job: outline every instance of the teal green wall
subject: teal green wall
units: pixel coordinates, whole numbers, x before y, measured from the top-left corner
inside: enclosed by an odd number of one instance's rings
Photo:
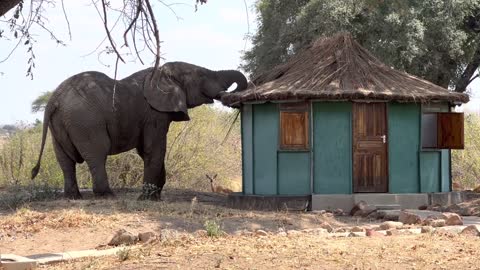
[[[282,151],[278,149],[279,131],[279,104],[268,103],[242,106],[242,147],[243,169],[243,193],[248,194],[269,195],[332,194],[352,194],[352,104],[348,102],[313,102],[312,106],[313,128],[312,147],[311,151]],[[423,108],[420,104],[396,103],[389,103],[387,111],[388,115],[388,153],[389,193],[408,193],[450,191],[450,152],[446,150],[421,150],[421,111],[444,111],[449,109],[446,105]],[[310,184],[313,177],[313,192]],[[313,169],[309,166],[313,163]]]
[[[421,180],[421,193],[432,192],[439,192],[441,185],[440,179],[441,173],[440,175],[441,153],[438,151],[422,151],[420,154],[420,164],[421,172],[420,170]]]
[[[296,195],[311,194],[310,189],[311,189],[310,170],[310,152],[278,152],[278,194],[287,195]]]
[[[266,104],[261,104],[253,105],[253,129],[254,133],[253,140],[254,149],[253,154],[254,166],[253,164],[254,188],[254,194],[271,195],[277,194],[277,150],[279,126],[278,106],[275,104],[268,103]]]
[[[421,108],[419,104],[396,103],[388,103],[388,135],[389,183],[389,193],[416,193],[420,191],[419,182],[419,159],[418,155],[420,142],[420,116]]]
[[[252,105],[242,105],[241,118],[242,140],[242,155],[243,187],[243,192],[246,194],[253,194],[253,146],[253,116]]]
[[[314,146],[313,150],[314,156],[314,193],[319,194],[350,194],[352,191],[352,137],[351,120],[352,107],[351,103],[344,103],[334,102],[328,103],[324,102],[322,103],[313,103],[314,129],[314,139],[313,137]]]

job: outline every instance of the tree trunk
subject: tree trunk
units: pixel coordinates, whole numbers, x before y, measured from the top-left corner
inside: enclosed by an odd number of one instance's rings
[[[455,86],[455,91],[458,92],[465,92],[467,87],[471,81],[471,79],[475,72],[478,68],[480,65],[480,45],[477,45],[477,47],[472,59],[467,65],[459,80],[458,81]]]
[[[22,0],[0,0],[0,16],[2,16],[8,12],[11,9],[18,5]]]

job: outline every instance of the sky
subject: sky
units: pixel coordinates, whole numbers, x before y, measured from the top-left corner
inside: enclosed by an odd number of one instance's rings
[[[34,46],[35,58],[34,80],[26,77],[28,56],[26,46],[21,45],[8,60],[0,64],[0,124],[30,123],[38,119],[43,119],[43,113],[31,114],[31,102],[45,91],[53,90],[65,79],[80,72],[93,70],[103,72],[111,77],[114,76],[115,56],[97,53],[107,45],[107,41],[101,44],[105,37],[102,21],[90,0],[64,1],[73,39],[69,40],[68,29],[61,6],[48,6],[45,14],[48,19],[47,24],[59,38],[65,42],[66,46],[57,45],[50,37],[48,33],[37,28],[33,32],[37,41]],[[246,0],[247,10],[244,0],[209,0],[207,4],[200,6],[195,13],[194,0],[164,0],[165,3],[185,3],[172,6],[175,14],[165,7],[154,1],[162,43],[161,52],[166,61],[184,61],[216,70],[225,69],[237,69],[241,61],[242,51],[249,47],[250,43],[246,36],[256,31],[255,15],[253,8],[254,0]],[[126,64],[119,63],[117,78],[123,78],[132,73],[150,66],[153,60],[153,56],[144,54],[144,60],[148,60],[144,65],[130,57]],[[465,111],[480,111],[480,80],[476,80],[470,86],[473,93],[472,101],[464,107]],[[6,57],[15,45],[17,41],[3,38],[0,41],[0,62]],[[112,24],[115,19],[112,14],[109,20]],[[8,13],[3,19],[11,17]],[[119,25],[118,29],[122,29],[123,25]],[[94,51],[99,46],[100,50]]]
[[[68,29],[61,6],[49,6],[45,13],[48,18],[48,25],[59,38],[66,43],[66,46],[57,45],[46,32],[37,28],[33,31],[38,42],[34,44],[35,59],[34,80],[26,77],[28,56],[26,46],[21,45],[7,61],[0,64],[0,124],[18,123],[22,121],[28,123],[43,118],[43,113],[31,114],[31,102],[45,91],[53,90],[64,80],[77,73],[93,70],[102,72],[114,78],[115,57],[111,55],[92,53],[105,37],[105,33],[101,19],[89,0],[76,0],[74,1],[64,1],[73,39],[69,40]],[[238,69],[241,62],[242,51],[250,46],[246,36],[255,31],[254,13],[252,7],[254,0],[246,0],[247,10],[244,0],[231,0],[225,1],[211,0],[205,5],[199,6],[195,13],[194,0],[164,0],[165,3],[185,3],[171,6],[175,14],[157,1],[153,1],[162,42],[161,53],[166,61],[184,61],[214,70],[229,69]],[[119,63],[117,78],[123,78],[134,72],[151,66],[154,60],[151,54],[143,54],[144,65],[130,57],[126,64]],[[2,38],[0,42],[0,61],[4,59],[16,44],[15,40],[9,41]],[[115,18],[113,14],[109,20],[113,25]],[[108,42],[104,42],[99,48],[105,48]],[[122,24],[118,24],[119,30],[124,29]],[[5,18],[11,18],[10,13]]]

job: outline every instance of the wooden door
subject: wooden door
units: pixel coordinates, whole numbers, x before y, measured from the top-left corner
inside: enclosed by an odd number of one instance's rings
[[[388,192],[387,132],[386,113],[386,107],[385,103],[353,103],[353,192]]]

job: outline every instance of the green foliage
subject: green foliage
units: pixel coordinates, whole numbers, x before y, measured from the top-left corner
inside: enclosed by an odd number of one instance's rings
[[[31,107],[32,112],[34,113],[42,111],[44,111],[49,99],[51,96],[53,92],[52,91],[48,91],[39,96],[32,102]]]
[[[207,236],[212,237],[220,237],[223,233],[223,232],[220,225],[219,225],[217,221],[213,220],[208,220],[204,222],[204,227],[207,232]]]
[[[435,0],[416,1],[394,0],[389,1],[377,0],[299,0],[291,1],[269,0],[258,0],[257,7],[258,32],[252,37],[253,48],[245,53],[243,68],[254,76],[269,70],[274,66],[284,62],[294,53],[309,45],[315,39],[322,36],[330,36],[339,32],[349,32],[364,46],[386,64],[424,78],[444,87],[455,85],[467,64],[474,61],[475,51],[479,45],[480,38],[477,28],[467,21],[473,19],[473,25],[478,24],[477,16],[480,10],[480,0],[441,1]]]
[[[479,138],[480,130],[480,115],[476,114],[468,114],[465,118],[465,150],[452,150],[452,175],[453,181],[460,183],[463,188],[474,188],[480,185],[480,136]]]
[[[231,186],[231,180],[239,179],[241,175],[241,150],[239,121],[233,122],[233,130],[223,143],[225,136],[235,117],[235,113],[217,109],[207,106],[202,106],[190,111],[191,121],[172,123],[168,136],[168,142],[166,158],[167,184],[172,187],[187,187],[199,190],[207,190],[210,184],[205,177],[205,173],[212,174],[217,173],[223,186]],[[63,175],[56,160],[49,132],[42,160],[40,172],[34,181],[30,180],[31,170],[36,163],[40,148],[42,125],[35,125],[35,127],[21,129],[0,146],[0,186],[30,186],[35,185],[38,189],[47,186],[55,189],[63,187]],[[133,150],[114,156],[109,156],[106,165],[110,183],[113,188],[139,187],[143,179],[143,161]],[[77,176],[80,187],[91,187],[91,176],[85,163],[77,166]]]
[[[121,249],[120,249],[116,252],[117,258],[122,262],[128,260],[131,256],[131,248],[129,247],[125,247]]]

